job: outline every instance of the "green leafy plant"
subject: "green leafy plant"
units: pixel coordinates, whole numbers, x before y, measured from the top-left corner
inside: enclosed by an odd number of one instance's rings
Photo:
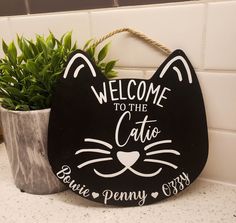
[[[0,59],[0,102],[3,107],[12,110],[20,110],[24,111],[51,108],[52,96],[55,90],[56,84],[59,77],[63,73],[68,56],[75,50],[78,49],[76,43],[72,43],[72,33],[68,32],[58,39],[51,32],[46,38],[40,35],[36,35],[36,41],[30,40],[21,36],[17,36],[17,44],[11,42],[8,46],[4,40],[2,42],[2,48],[5,54],[4,58]],[[116,61],[103,62],[107,55],[109,47],[109,44],[105,45],[98,53],[96,57],[96,48],[92,43],[92,41],[88,41],[85,45],[84,49],[95,63],[108,78],[115,76],[117,74],[113,69],[115,65]]]
[[[106,63],[104,60],[108,53],[110,45],[110,43],[106,44],[99,52],[100,53],[96,54],[96,45],[94,45],[94,42],[92,38],[91,40],[87,41],[87,42],[84,47],[83,50],[87,52],[87,53],[90,57],[96,64],[98,67],[106,77],[111,78],[115,77],[117,76],[117,72],[113,69],[117,61],[118,60],[112,60]]]

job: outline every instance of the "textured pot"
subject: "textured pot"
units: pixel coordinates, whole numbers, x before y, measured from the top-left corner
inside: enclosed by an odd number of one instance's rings
[[[47,138],[50,109],[31,111],[12,111],[2,108],[1,109],[2,124],[4,139],[8,156],[11,166],[13,176],[16,186],[22,191],[34,194],[47,194],[59,192],[65,190],[66,188],[56,177],[53,173],[47,157]]]

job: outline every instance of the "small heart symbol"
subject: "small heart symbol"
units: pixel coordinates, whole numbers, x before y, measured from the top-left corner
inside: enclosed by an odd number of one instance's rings
[[[154,192],[152,194],[151,192],[151,196],[154,198],[157,198],[159,194],[158,192]]]
[[[93,191],[92,196],[95,200],[98,196],[99,198],[99,193],[94,192]]]

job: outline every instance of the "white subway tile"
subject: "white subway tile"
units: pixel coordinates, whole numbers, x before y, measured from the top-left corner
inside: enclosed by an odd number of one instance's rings
[[[221,129],[236,130],[236,74],[230,73],[207,73],[199,72],[198,75],[199,80],[202,90],[207,114],[208,124],[209,127],[214,128]]]
[[[0,18],[0,46],[1,44],[0,49],[0,57],[3,57],[4,54],[2,48],[2,43],[1,45],[2,39],[6,42],[8,43],[10,42],[12,38],[9,27],[9,23],[8,18]]]
[[[118,68],[114,70],[118,72],[118,74],[116,78],[117,79],[133,79],[131,78],[136,79],[144,79],[144,72],[140,70],[136,70],[124,69],[123,69]]]
[[[150,79],[156,71],[157,70],[146,70],[145,73],[145,79]]]
[[[219,131],[211,130],[209,132],[209,154],[207,163],[205,167],[201,176],[209,179],[214,180],[226,182],[234,184],[236,184],[236,164],[235,160],[236,154],[236,133],[223,132]]]
[[[26,37],[30,38],[34,38],[36,34],[44,35],[48,35],[50,30],[54,33],[56,37],[60,37],[63,34],[69,31],[73,31],[73,39],[77,41],[79,46],[83,46],[86,40],[90,39],[89,17],[88,13],[57,13],[55,14],[48,14],[32,15],[13,17],[10,18],[10,26],[13,36],[16,36],[16,34],[22,34]]]
[[[202,42],[203,34],[204,12],[205,7],[204,4],[188,4],[190,5],[160,6],[155,6],[139,8],[134,8],[111,10],[92,12],[91,15],[92,33],[95,38],[99,38],[105,34],[119,28],[126,27],[132,28],[143,33],[173,50],[177,48],[183,49],[189,56],[195,67],[201,67],[202,55]],[[160,53],[143,42],[134,38],[126,34],[120,34],[110,39],[112,43],[110,56],[119,59],[118,65],[126,67],[155,67],[159,65],[165,57]]]
[[[209,128],[225,129],[232,130],[236,130],[236,74],[230,73],[218,73],[198,72],[197,75],[199,80],[203,95],[207,116],[207,120]],[[150,70],[145,72],[145,78],[147,79],[151,78],[155,71],[156,70]]]
[[[206,31],[206,39],[205,62],[205,68],[210,69],[223,69],[236,70],[236,43],[235,45],[236,37],[236,1],[230,1],[228,2],[223,2],[209,3],[208,8],[207,24]]]

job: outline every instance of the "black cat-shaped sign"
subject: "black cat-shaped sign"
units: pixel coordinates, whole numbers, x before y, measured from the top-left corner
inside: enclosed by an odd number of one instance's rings
[[[208,137],[205,111],[203,99],[198,80],[193,68],[185,54],[180,50],[174,51],[157,70],[149,80],[135,79],[116,79],[108,80],[84,52],[78,50],[71,55],[63,76],[59,79],[50,114],[48,142],[48,157],[54,173],[57,177],[73,191],[84,198],[110,205],[127,206],[140,206],[153,203],[172,196],[183,190],[195,180],[202,170],[206,162],[208,154]]]

